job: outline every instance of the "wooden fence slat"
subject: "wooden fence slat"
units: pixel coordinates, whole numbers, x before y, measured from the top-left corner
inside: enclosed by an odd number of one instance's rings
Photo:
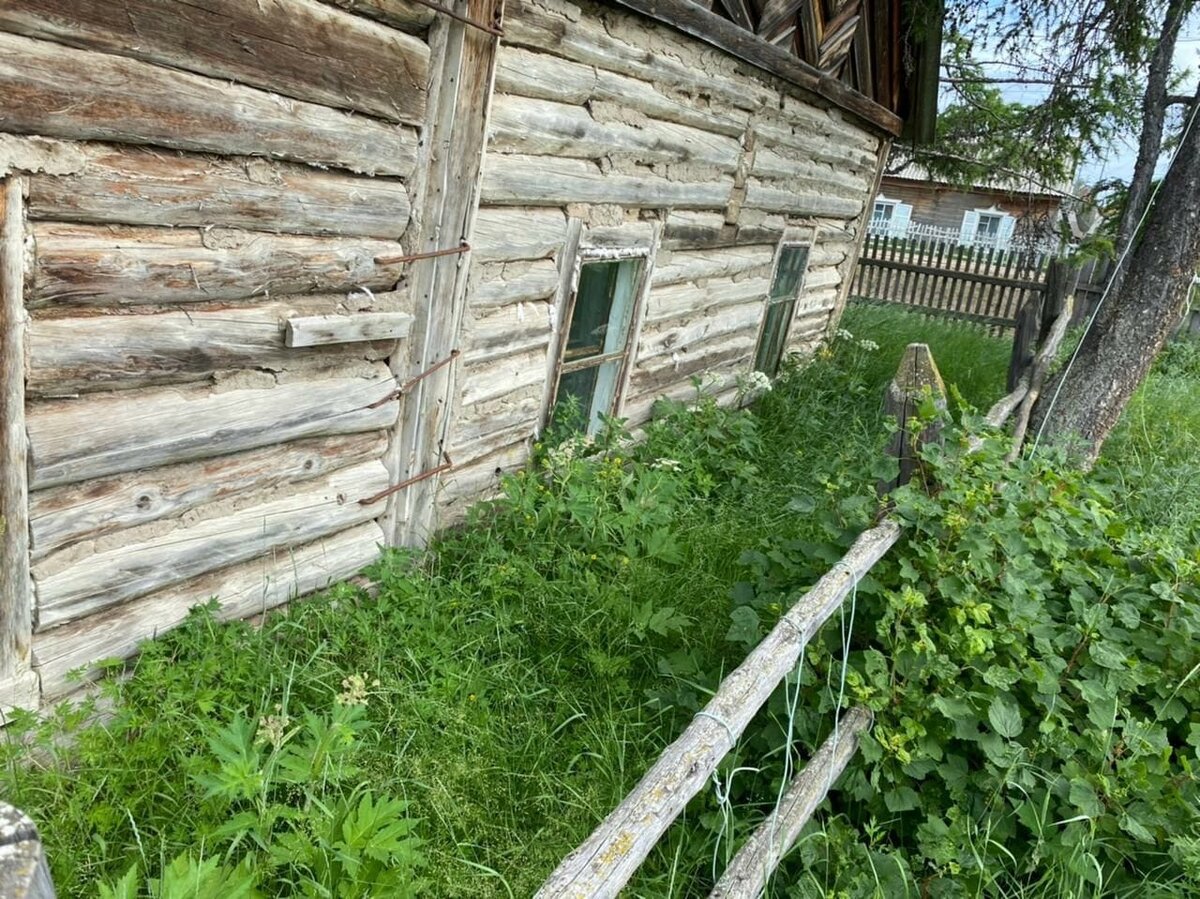
[[[844,557],[797,602],[737,669],[727,676],[714,697],[612,813],[608,815],[588,839],[565,858],[536,894],[541,899],[584,896],[594,899],[616,896],[689,800],[697,794],[774,689],[795,666],[808,642],[859,581],[898,540],[902,529],[895,521],[887,520],[861,534]]]
[[[776,809],[755,831],[735,856],[710,894],[709,899],[759,899],[772,873],[796,841],[801,831],[857,750],[861,736],[869,730],[873,720],[871,711],[856,706],[842,716],[835,732],[825,741],[805,767],[793,780]]]

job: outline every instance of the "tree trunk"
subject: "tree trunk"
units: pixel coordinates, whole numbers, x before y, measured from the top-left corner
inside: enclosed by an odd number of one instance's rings
[[[1169,103],[1168,88],[1172,59],[1182,22],[1193,5],[1192,0],[1170,0],[1166,10],[1161,33],[1150,60],[1143,104],[1143,117],[1137,158],[1131,177],[1128,194],[1118,224],[1115,248],[1117,260],[1136,240],[1138,224],[1149,198],[1154,171],[1161,154],[1165,114]],[[1119,265],[1114,269],[1110,291],[1114,294],[1120,293],[1129,265],[1128,258],[1124,265]]]
[[[1128,274],[1122,292],[1109,294],[1106,308],[1084,338],[1073,364],[1059,373],[1045,391],[1034,416],[1036,431],[1055,443],[1079,437],[1087,464],[1094,462],[1103,443],[1183,313],[1200,252],[1200,126],[1188,125],[1159,196],[1147,219],[1143,237],[1128,258]],[[1193,103],[1200,99],[1200,87]]]

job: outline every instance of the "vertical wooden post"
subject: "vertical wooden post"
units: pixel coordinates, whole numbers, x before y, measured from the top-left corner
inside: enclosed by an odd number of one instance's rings
[[[1017,316],[1006,383],[1006,392],[1012,392],[1033,363],[1041,323],[1045,294],[1039,293],[1031,297],[1020,310]]]
[[[888,386],[884,400],[884,412],[896,418],[898,428],[886,452],[898,460],[897,476],[889,481],[880,481],[877,485],[878,492],[883,495],[908,482],[920,466],[919,452],[921,447],[941,440],[942,425],[937,421],[914,434],[914,420],[919,405],[926,396],[930,396],[938,410],[946,409],[946,389],[927,343],[912,343],[907,346],[895,376]]]
[[[9,899],[55,899],[55,891],[46,860],[43,846],[35,824],[24,813],[10,805],[0,801],[0,895]]]
[[[38,679],[31,669],[31,648],[33,597],[29,551],[27,436],[25,424],[25,335],[28,317],[24,305],[24,246],[25,240],[23,182],[19,177],[0,180],[0,715],[13,707],[36,708],[39,696]]]
[[[409,244],[413,252],[437,251],[469,241],[477,209],[498,38],[462,21],[443,16],[436,19],[431,42],[434,57],[428,121],[423,132],[423,153],[417,164],[422,171],[414,209],[415,239]],[[402,384],[447,358],[455,350],[464,314],[470,252],[422,260],[413,265],[408,282],[414,301],[415,322],[407,345],[391,361],[392,370]],[[401,401],[401,410],[388,454],[388,467],[393,483],[414,478],[445,464],[444,447],[460,363],[455,362],[418,381]],[[441,480],[437,475],[416,482],[391,497],[382,525],[392,545],[421,545],[437,527],[436,499]],[[454,10],[472,20],[499,25],[503,0],[457,0]]]

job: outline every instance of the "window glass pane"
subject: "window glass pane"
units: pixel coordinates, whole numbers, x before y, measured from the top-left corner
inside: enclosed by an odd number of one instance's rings
[[[582,430],[586,430],[592,416],[592,409],[599,367],[592,367],[561,375],[552,418],[557,424],[576,427]],[[567,419],[563,419],[572,406],[576,412]]]
[[[981,214],[979,220],[977,231],[977,238],[994,237],[998,235],[1001,217],[997,215]]]
[[[762,333],[756,353],[754,369],[773,377],[778,370],[786,342],[787,332],[795,305],[794,301],[773,304],[768,306]]]
[[[564,359],[571,360],[599,354],[604,351],[605,339],[609,327],[620,261],[587,263],[582,266]]]
[[[788,299],[793,298],[797,295],[805,268],[808,252],[808,248],[804,246],[788,246],[781,248],[778,264],[771,289],[770,299]]]

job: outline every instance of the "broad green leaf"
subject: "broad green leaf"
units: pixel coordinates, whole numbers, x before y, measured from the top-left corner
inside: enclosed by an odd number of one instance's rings
[[[1016,703],[1010,696],[999,694],[990,703],[988,709],[988,716],[989,722],[994,730],[1003,737],[1011,739],[1019,736],[1023,729],[1021,715]]]

